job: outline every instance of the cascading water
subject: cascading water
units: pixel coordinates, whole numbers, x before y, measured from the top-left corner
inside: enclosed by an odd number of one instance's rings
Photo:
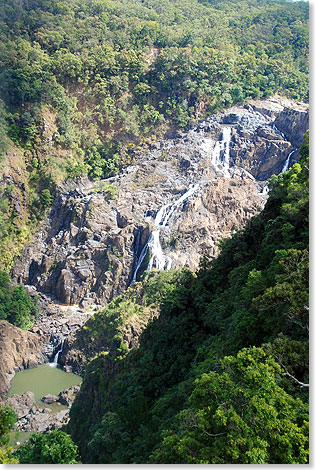
[[[143,262],[147,255],[148,251],[151,255],[146,269],[150,270],[155,267],[160,270],[168,270],[171,268],[172,262],[171,258],[163,254],[163,252],[160,241],[160,235],[161,229],[165,227],[173,213],[179,208],[181,204],[195,193],[199,188],[199,184],[194,185],[190,185],[189,189],[177,200],[174,202],[163,206],[157,213],[154,219],[155,230],[152,231],[147,242],[143,248],[137,261],[133,276],[131,283],[132,284],[136,281],[138,272]]]
[[[291,156],[295,151],[297,149],[293,149],[295,150],[291,151],[286,159],[284,164],[280,173],[282,174],[282,173],[286,172],[289,168],[289,167]],[[269,191],[267,184],[263,189],[262,193],[263,195],[267,195]]]
[[[222,140],[216,142],[211,157],[211,162],[216,169],[220,171],[221,167],[225,177],[230,177],[230,168],[229,163],[230,151],[231,129],[230,127],[224,126],[222,130]]]
[[[287,171],[288,170],[291,156],[294,152],[296,150],[293,150],[288,156],[281,171],[281,173],[283,173]]]
[[[61,347],[60,348],[55,355],[52,362],[49,363],[49,366],[52,367],[57,367],[58,363],[58,360],[60,353],[63,351],[64,339],[61,344]]]
[[[269,191],[268,185],[267,184],[263,187],[262,194],[263,195],[267,195]]]

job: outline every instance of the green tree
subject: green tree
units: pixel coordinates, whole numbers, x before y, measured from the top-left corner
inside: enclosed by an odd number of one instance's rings
[[[0,464],[18,464],[19,462],[17,458],[12,453],[13,448],[11,447],[7,447],[9,448],[0,449]]]
[[[9,275],[4,271],[0,271],[0,319],[8,320],[11,323],[23,329],[29,329],[33,324],[34,316],[38,315],[39,309],[36,303],[37,303],[37,298],[31,299],[23,286],[11,286]]]
[[[46,188],[42,190],[40,194],[40,202],[44,210],[51,206],[51,205],[53,201],[53,197],[49,189]]]
[[[17,419],[17,415],[16,414],[10,407],[6,406],[0,405],[0,446],[3,446],[8,444],[9,440],[9,435],[10,427],[14,425]]]
[[[18,457],[20,464],[72,464],[79,463],[77,459],[78,457],[78,447],[73,442],[69,435],[64,432],[59,430],[55,430],[47,434],[34,433],[27,442],[19,447],[16,452],[16,456]]]
[[[242,349],[235,357],[225,357],[221,362],[222,373],[211,371],[196,380],[194,390],[190,398],[191,406],[178,415],[179,427],[174,431],[166,431],[162,445],[152,454],[152,463],[227,464],[306,464],[308,460],[308,407],[299,398],[295,399],[287,393],[278,384],[282,371],[280,366],[260,348]]]
[[[0,319],[7,319],[8,313],[8,306],[10,303],[11,296],[10,295],[11,290],[10,287],[10,279],[8,274],[4,271],[0,271]]]

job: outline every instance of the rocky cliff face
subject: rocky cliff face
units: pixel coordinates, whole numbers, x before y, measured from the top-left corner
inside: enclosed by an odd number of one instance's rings
[[[139,279],[144,269],[164,266],[177,268],[185,265],[195,271],[202,256],[215,257],[218,252],[217,242],[245,224],[264,204],[266,179],[299,159],[298,147],[308,126],[308,106],[279,98],[263,101],[254,101],[241,107],[234,107],[203,122],[186,134],[181,134],[172,139],[156,143],[131,166],[115,177],[101,182],[91,182],[86,178],[60,186],[60,194],[44,226],[24,250],[11,272],[19,282],[32,285],[40,292],[54,296],[59,302],[69,305],[80,304],[84,309],[93,304],[104,304],[125,290],[129,284]]]
[[[44,338],[36,334],[22,330],[12,325],[4,320],[0,320],[0,355],[1,359],[0,364],[0,398],[4,396],[8,390],[10,381],[14,376],[16,371],[36,366],[44,360],[41,352],[40,352],[43,346]]]

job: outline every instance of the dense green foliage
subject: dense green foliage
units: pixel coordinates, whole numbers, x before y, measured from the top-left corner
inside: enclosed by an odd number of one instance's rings
[[[22,445],[16,449],[7,446],[9,442],[9,433],[11,428],[15,423],[17,419],[16,413],[9,407],[0,405],[0,464],[75,464],[80,462],[77,460],[78,454],[78,448],[73,442],[70,436],[62,431],[56,430],[47,434],[37,433],[32,434],[30,438]]]
[[[118,153],[128,141],[156,133],[158,127],[166,122],[184,128],[206,114],[251,97],[262,97],[279,91],[297,99],[307,100],[308,4],[290,4],[282,0],[200,1],[110,0],[69,0],[63,3],[53,0],[23,0],[17,4],[14,0],[9,0],[0,10],[1,29],[0,70],[4,114],[3,129],[8,129],[10,138],[31,151],[39,139],[42,122],[41,108],[46,104],[56,113],[58,130],[55,140],[56,146],[71,149],[76,158],[68,161],[65,168],[72,175],[87,171],[94,177],[113,174],[118,163]]]
[[[308,406],[299,398],[292,397],[279,386],[277,378],[281,375],[281,366],[261,349],[255,347],[241,350],[236,356],[225,357],[220,363],[221,373],[213,371],[204,374],[195,381],[194,389],[189,399],[189,406],[177,415],[178,423],[177,431],[166,431],[163,435],[163,444],[153,453],[152,461],[158,463],[247,464],[262,464],[271,463],[294,464],[308,462]]]
[[[220,256],[211,262],[205,260],[196,276],[185,269],[175,275],[171,272],[150,273],[149,280],[144,282],[144,296],[134,300],[133,312],[137,303],[160,306],[160,315],[150,322],[141,336],[139,347],[120,357],[100,354],[90,361],[81,390],[71,410],[70,431],[81,452],[83,461],[93,463],[283,463],[307,463],[308,459],[308,213],[308,146],[306,135],[301,151],[304,158],[289,171],[271,179],[269,199],[261,214],[253,218],[246,227],[222,243]],[[115,302],[115,311],[119,318],[119,301]],[[102,322],[97,322],[97,329],[102,335]],[[127,307],[124,302],[121,312]]]
[[[9,321],[11,323],[23,329],[29,329],[33,324],[34,318],[38,313],[38,308],[36,304],[36,297],[33,301],[27,294],[23,286],[15,286],[11,285],[9,277],[7,273],[3,271],[0,271],[0,319]]]
[[[7,406],[5,407],[1,405],[0,406],[0,446],[3,446],[9,443],[9,435],[10,427],[14,425],[16,421],[17,417],[15,413],[11,408]]]
[[[47,434],[36,433],[32,434],[28,441],[16,450],[15,455],[19,460],[19,464],[71,464],[80,463],[76,460],[77,456],[77,446],[74,444],[69,435],[64,432],[59,430],[55,430]]]
[[[12,178],[12,174],[19,177],[11,184],[4,184],[0,189],[0,269],[7,269],[11,264],[15,254],[17,254],[29,236],[30,232],[35,229],[38,223],[45,215],[46,211],[51,205],[55,195],[55,180],[51,173],[54,167],[40,162],[38,158],[34,157],[29,165],[27,162],[22,163],[23,159],[20,154],[20,158],[13,158],[13,163],[6,168],[6,173],[11,172],[10,179]],[[1,166],[5,167],[8,162],[4,161]],[[13,155],[16,154],[14,150]]]
[[[11,427],[15,424],[17,417],[15,413],[10,407],[6,406],[0,405],[0,464],[15,464],[19,463],[18,461],[12,453],[12,448],[6,446],[9,442],[9,434]]]

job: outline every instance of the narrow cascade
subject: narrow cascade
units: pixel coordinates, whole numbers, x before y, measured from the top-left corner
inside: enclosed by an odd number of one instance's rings
[[[151,257],[147,269],[150,270],[154,267],[160,270],[167,270],[171,268],[172,261],[171,258],[163,254],[163,251],[160,242],[160,234],[161,230],[154,230],[151,234],[150,238],[148,241],[148,248],[150,249]]]
[[[211,162],[218,171],[223,167],[223,172],[225,177],[230,177],[230,168],[229,163],[230,151],[231,129],[232,128],[224,126],[222,131],[223,135],[222,140],[216,142],[212,154],[211,158]]]
[[[294,149],[294,150],[290,152],[284,164],[280,173],[282,174],[282,173],[286,172],[289,168],[289,167],[291,156],[295,151],[297,149]],[[262,193],[263,195],[267,195],[269,191],[267,184],[263,189]]]
[[[262,191],[262,195],[267,195],[269,191],[268,185],[266,183],[266,187],[265,185]]]
[[[55,355],[52,362],[49,363],[49,366],[52,367],[57,367],[58,363],[58,360],[60,353],[63,351],[64,339],[61,344],[61,347],[60,348]]]
[[[146,269],[150,270],[154,268],[161,270],[168,270],[171,268],[172,262],[171,258],[163,254],[163,252],[160,241],[160,235],[161,229],[165,227],[173,213],[179,208],[181,204],[191,196],[199,189],[199,184],[194,185],[190,185],[189,189],[177,200],[175,202],[165,205],[158,211],[154,219],[155,230],[152,231],[147,242],[143,248],[137,261],[131,284],[137,281],[136,280],[138,272],[143,262],[147,255],[148,251],[151,255]]]
[[[289,167],[290,158],[292,154],[293,154],[295,150],[291,151],[287,158],[281,171],[281,173],[283,173],[287,171]]]

